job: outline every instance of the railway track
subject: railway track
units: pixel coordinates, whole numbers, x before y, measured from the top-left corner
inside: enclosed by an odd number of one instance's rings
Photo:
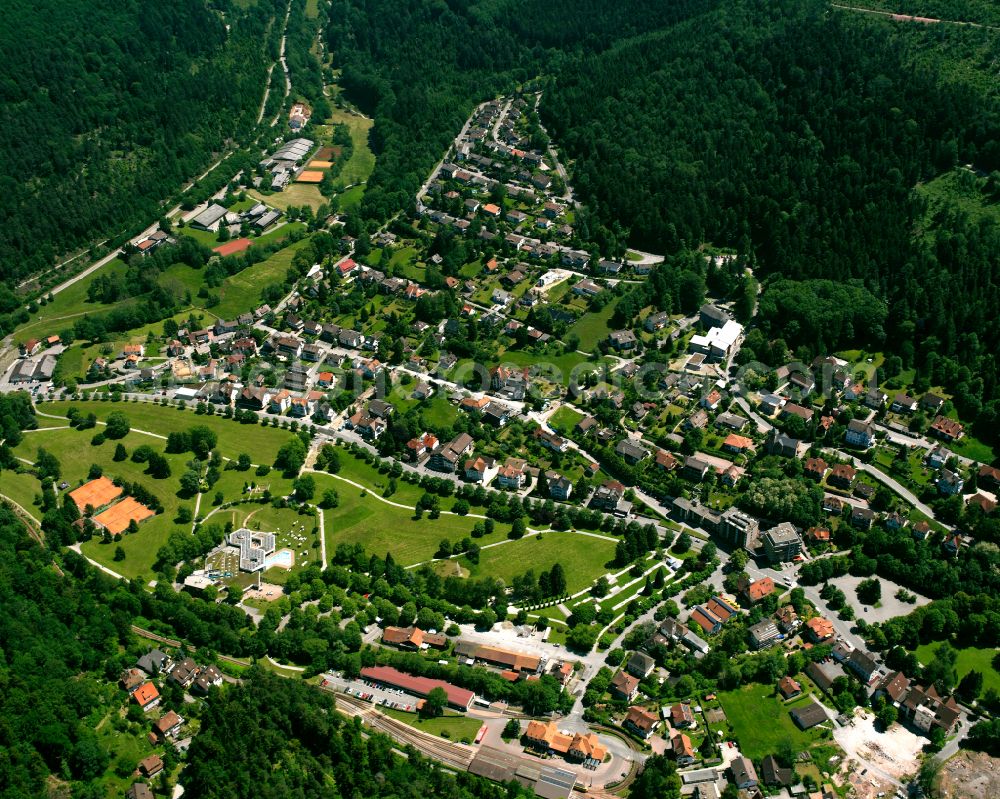
[[[467,770],[473,758],[473,750],[465,745],[444,741],[415,729],[408,724],[383,714],[369,702],[325,688],[323,689],[335,694],[339,706],[355,711],[353,715],[360,716],[371,729],[387,734],[399,743],[412,746],[424,755],[461,771]]]
[[[165,637],[135,625],[131,625],[132,632],[139,636],[171,647],[180,648],[183,642]],[[251,665],[248,661],[219,654],[216,656],[219,661],[225,662],[245,668]]]

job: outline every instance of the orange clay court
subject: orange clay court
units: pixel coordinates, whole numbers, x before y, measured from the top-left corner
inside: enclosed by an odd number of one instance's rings
[[[333,163],[328,160],[312,160],[308,165],[309,168],[314,169],[327,169],[332,167]]]
[[[317,183],[321,182],[324,176],[324,172],[317,170],[304,170],[295,178],[296,182],[305,183]]]
[[[94,509],[103,507],[122,494],[122,488],[114,484],[109,478],[102,476],[89,482],[70,492],[70,496],[74,501],[81,513],[89,506]]]
[[[94,521],[102,525],[112,534],[118,534],[127,529],[130,521],[134,519],[137,523],[155,515],[154,512],[131,497],[127,497],[93,518]]]
[[[241,252],[251,247],[253,243],[250,239],[244,238],[239,238],[225,243],[213,249],[213,251],[224,257],[230,255]]]

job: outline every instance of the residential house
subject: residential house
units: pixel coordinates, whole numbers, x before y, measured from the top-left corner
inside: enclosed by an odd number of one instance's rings
[[[615,674],[610,683],[610,690],[613,696],[626,701],[633,701],[638,694],[639,680],[623,671],[620,671]]]
[[[695,761],[695,751],[689,737],[683,733],[675,733],[671,738],[671,751],[678,766],[682,767],[692,765]]]
[[[159,649],[152,649],[137,659],[136,666],[150,676],[156,676],[165,670],[169,669],[171,664],[170,657]]]
[[[138,770],[141,775],[147,778],[153,777],[164,769],[164,765],[162,760],[158,755],[152,754],[141,760],[138,766]]]
[[[931,412],[937,414],[945,403],[945,399],[933,393],[927,393],[920,399],[920,408]]]
[[[818,702],[814,701],[804,707],[794,709],[790,711],[790,715],[797,726],[804,731],[816,726],[829,720],[826,710]]]
[[[527,463],[525,460],[516,458],[508,458],[502,467],[499,468],[497,474],[497,485],[504,488],[519,490],[525,486],[528,480]]]
[[[742,454],[745,452],[753,450],[753,440],[747,437],[738,435],[734,433],[728,435],[722,444],[722,449],[735,454]]]
[[[422,435],[408,441],[406,445],[408,454],[412,460],[416,461],[426,454],[435,450],[438,444],[438,439],[431,434],[425,432]]]
[[[860,421],[862,420],[853,419],[848,424],[845,436],[846,443],[850,446],[866,449],[874,445],[875,441],[874,425]]]
[[[813,480],[820,481],[826,473],[828,466],[827,462],[821,458],[809,458],[805,460],[803,470],[805,475]]]
[[[753,605],[767,597],[775,591],[775,586],[773,580],[769,577],[765,577],[755,580],[747,576],[742,576],[738,582],[737,586],[739,591],[749,605]]]
[[[939,438],[951,442],[958,441],[964,434],[964,426],[958,421],[939,415],[935,419],[930,428],[930,433]]]
[[[792,605],[788,604],[783,606],[776,611],[775,616],[779,629],[784,633],[788,634],[798,628],[800,621],[799,616]]]
[[[692,729],[698,725],[689,703],[681,702],[671,706],[669,710],[669,714],[671,726],[676,729]]]
[[[795,776],[793,769],[781,766],[777,759],[774,755],[766,755],[762,762],[762,770],[761,774],[764,784],[773,787],[791,786]]]
[[[746,757],[741,756],[734,759],[730,764],[730,769],[734,783],[738,789],[752,789],[757,787],[758,783],[758,777],[752,762]]]
[[[465,479],[471,482],[479,483],[485,485],[492,481],[497,476],[498,468],[495,458],[480,456],[475,458],[469,459],[465,462]]]
[[[935,481],[939,492],[944,495],[950,496],[962,493],[965,484],[964,480],[960,474],[947,468],[943,468]]]
[[[891,411],[897,413],[914,413],[918,407],[917,400],[902,392],[896,394],[890,407]]]
[[[961,716],[961,709],[953,696],[941,697],[933,685],[926,688],[916,685],[910,688],[900,706],[900,714],[903,718],[912,722],[915,727],[927,733],[933,728],[940,728],[947,736],[953,732]]]
[[[835,636],[835,627],[831,621],[820,616],[816,616],[808,620],[805,624],[805,634],[813,643],[820,644],[830,640]]]
[[[625,438],[618,442],[614,451],[630,465],[635,465],[649,457],[650,453],[647,449],[630,438]]]
[[[153,729],[157,738],[162,741],[175,736],[179,731],[183,723],[184,719],[178,715],[175,711],[169,710],[157,721],[153,725]]]
[[[655,661],[648,655],[642,652],[634,652],[629,658],[626,664],[626,670],[631,674],[640,679],[644,679],[650,675],[655,668]]]
[[[638,344],[637,340],[634,333],[629,329],[613,331],[609,336],[609,342],[613,348],[619,351],[631,350]]]
[[[851,512],[851,522],[854,527],[864,530],[870,529],[876,518],[876,514],[868,508],[854,506]]]
[[[874,680],[882,676],[877,662],[871,654],[859,648],[854,650],[845,662],[846,667],[854,671],[863,683],[869,685],[873,684]]]
[[[125,793],[126,799],[155,799],[154,794],[147,784],[140,782],[134,782]]]
[[[655,456],[655,462],[658,468],[662,469],[664,471],[669,472],[678,467],[679,463],[675,456],[671,453],[664,450],[657,450]]]
[[[781,418],[788,418],[794,416],[800,418],[808,424],[812,421],[814,414],[813,410],[794,403],[786,402],[781,411]]]
[[[131,700],[135,702],[144,712],[148,712],[160,704],[160,694],[155,684],[151,682],[145,682],[133,691],[131,695]]]
[[[663,329],[669,322],[669,315],[665,312],[656,312],[649,315],[644,322],[644,328],[649,332],[655,332]]]
[[[549,492],[551,498],[556,500],[565,501],[569,500],[573,489],[573,483],[567,478],[552,471],[546,471],[545,476]]]
[[[783,433],[774,427],[770,432],[766,445],[768,453],[778,455],[785,457],[796,457],[801,442],[794,438]]]
[[[417,651],[431,647],[438,649],[447,648],[448,640],[446,635],[426,632],[415,626],[404,628],[388,626],[383,630],[382,643],[396,646],[402,649]]]
[[[623,723],[623,726],[643,739],[648,738],[660,724],[660,720],[656,714],[644,708],[637,706],[631,706]]]
[[[685,477],[701,482],[713,471],[713,467],[709,464],[701,460],[694,456],[686,456],[684,463],[684,468],[683,472]]]
[[[828,479],[828,484],[845,489],[850,489],[856,477],[857,471],[854,467],[848,464],[836,464],[831,470]]]
[[[461,459],[473,449],[474,441],[467,433],[462,433],[450,442],[434,452],[428,462],[429,468],[439,471],[454,473],[457,469]]]
[[[802,685],[791,677],[786,675],[779,680],[778,685],[778,691],[786,701],[801,695],[802,691]]]

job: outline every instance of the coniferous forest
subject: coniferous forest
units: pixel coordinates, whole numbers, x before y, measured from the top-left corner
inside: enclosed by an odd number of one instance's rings
[[[228,140],[246,135],[255,125],[267,70],[278,50],[275,15],[284,13],[284,2],[263,0],[250,4],[219,0],[169,0],[96,3],[86,0],[15,0],[5,3],[0,45],[4,66],[0,83],[0,161],[3,165],[0,192],[0,278],[13,284],[52,265],[57,258],[79,247],[145,224],[161,216],[160,202],[174,195],[186,181],[209,166]]]
[[[381,0],[376,3],[336,2],[328,34],[349,95],[375,116],[379,161],[365,198],[364,212],[379,220],[411,205],[414,192],[475,101],[491,95],[499,83],[546,88],[541,108],[544,123],[569,159],[577,196],[590,209],[579,221],[606,254],[620,254],[626,245],[673,254],[708,243],[737,250],[764,277],[792,279],[765,284],[764,304],[794,309],[792,316],[760,317],[766,336],[781,337],[803,358],[846,346],[888,350],[916,372],[917,386],[943,385],[955,393],[955,405],[981,436],[994,439],[1000,418],[1000,368],[992,345],[992,322],[1000,312],[1000,234],[994,213],[972,213],[962,204],[931,203],[921,187],[956,170],[981,187],[984,204],[1000,199],[1000,98],[991,67],[1000,52],[1000,33],[983,28],[907,24],[831,8],[824,0],[696,0],[645,7],[643,3],[604,4],[572,13],[560,4],[484,2],[466,6]],[[886,308],[858,325],[842,324],[843,310],[827,325],[824,286],[814,280],[839,282]],[[941,17],[977,19],[978,4],[937,3]]]

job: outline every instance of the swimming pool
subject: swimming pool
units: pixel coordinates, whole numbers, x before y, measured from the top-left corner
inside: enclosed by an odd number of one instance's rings
[[[294,552],[290,549],[284,548],[266,557],[265,562],[265,569],[273,567],[277,567],[289,569],[294,565]]]

